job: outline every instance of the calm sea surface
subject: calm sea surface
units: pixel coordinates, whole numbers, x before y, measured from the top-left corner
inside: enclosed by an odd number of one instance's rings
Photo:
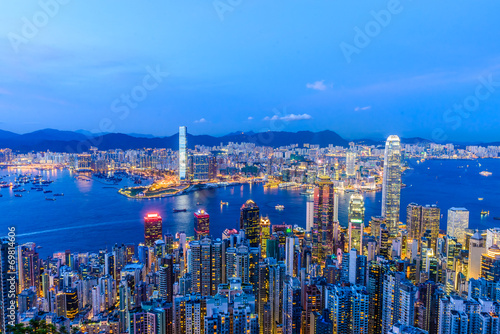
[[[53,195],[30,190],[32,184],[26,184],[22,198],[16,197],[11,189],[0,189],[0,235],[6,235],[8,226],[17,227],[17,242],[22,243],[31,241],[42,247],[39,251],[44,257],[55,251],[94,251],[120,243],[138,243],[143,241],[143,217],[150,212],[158,212],[163,218],[163,233],[185,231],[189,235],[193,235],[193,212],[204,208],[210,215],[212,235],[219,237],[225,228],[239,228],[239,209],[247,199],[252,199],[259,205],[262,215],[268,215],[273,224],[284,223],[305,227],[307,198],[297,190],[266,189],[261,185],[246,185],[194,192],[185,195],[160,199],[140,200],[129,199],[118,194],[117,190],[95,180],[88,182],[76,179],[70,171],[42,171],[43,178],[56,181],[47,188],[56,193],[64,193],[64,197],[57,197],[56,201],[44,200]],[[470,227],[482,229],[500,225],[493,217],[500,217],[500,159],[486,159],[477,161],[432,160],[417,164],[415,160],[410,163],[411,169],[404,174],[403,181],[408,187],[402,189],[401,202],[401,220],[405,221],[407,204],[411,202],[422,204],[437,204],[442,210],[441,229],[446,227],[447,210],[454,206],[465,207],[470,210]],[[380,215],[381,193],[365,193],[366,223],[372,215]],[[340,224],[346,225],[349,194],[340,195]],[[4,180],[13,180],[16,170],[0,170]],[[494,174],[486,178],[478,173],[485,169]],[[284,211],[274,210],[277,203],[286,206]],[[490,211],[490,216],[481,218],[481,210]],[[188,210],[181,213],[172,213],[173,208]],[[228,206],[220,206],[220,201],[229,202]],[[120,186],[127,184],[129,180],[120,182]],[[29,172],[39,174],[38,170]]]

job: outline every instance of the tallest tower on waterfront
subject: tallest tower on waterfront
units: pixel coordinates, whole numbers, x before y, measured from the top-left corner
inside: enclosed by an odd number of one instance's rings
[[[401,147],[400,138],[395,135],[390,135],[387,140],[385,146],[383,179],[382,192],[382,216],[386,218],[390,232],[392,233],[396,231],[399,222],[400,206],[401,178]]]
[[[178,156],[179,162],[179,180],[184,180],[186,179],[187,169],[187,127],[185,126],[180,126],[179,129],[179,158]]]

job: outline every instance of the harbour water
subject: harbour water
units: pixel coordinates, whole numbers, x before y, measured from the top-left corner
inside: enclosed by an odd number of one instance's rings
[[[36,171],[23,169],[22,173],[41,173],[43,178],[55,181],[47,188],[56,193],[65,193],[54,201],[44,200],[49,195],[29,189],[31,185],[27,183],[21,197],[15,197],[12,189],[0,188],[0,235],[6,235],[8,226],[16,226],[18,243],[33,242],[42,247],[39,251],[43,257],[55,251],[95,251],[105,247],[109,248],[116,243],[138,243],[143,241],[143,217],[148,213],[157,211],[163,218],[163,233],[185,231],[188,236],[193,234],[193,212],[204,208],[210,215],[211,233],[218,238],[226,228],[239,229],[239,209],[247,199],[253,199],[260,208],[261,214],[269,216],[272,224],[284,223],[306,227],[306,196],[300,194],[302,190],[266,189],[260,184],[236,186],[199,191],[169,198],[141,200],[127,198],[118,194],[116,188],[110,187],[96,180],[86,181],[78,179],[68,170]],[[410,162],[410,169],[405,172],[403,181],[407,186],[401,191],[401,220],[405,221],[407,204],[414,202],[421,204],[437,204],[442,210],[441,228],[446,229],[447,210],[451,207],[465,207],[470,210],[470,227],[481,229],[500,226],[500,221],[492,219],[500,216],[500,158],[479,160],[430,160],[419,164],[415,159]],[[380,215],[381,193],[365,193],[365,224],[372,215]],[[350,194],[340,194],[339,209],[339,218],[342,225],[347,224],[347,210]],[[22,172],[12,169],[0,171],[5,180],[13,181],[15,173]],[[277,204],[283,204],[285,209],[281,211],[274,209]],[[486,177],[478,173],[485,170],[493,173]],[[173,209],[186,209],[186,212],[173,213]],[[482,210],[490,212],[489,216],[481,217]],[[122,181],[118,186],[123,186],[129,181]],[[221,206],[221,201],[229,204]]]

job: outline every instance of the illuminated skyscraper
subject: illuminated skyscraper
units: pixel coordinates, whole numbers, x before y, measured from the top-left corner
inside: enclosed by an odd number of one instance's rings
[[[218,285],[222,283],[222,242],[218,239],[213,241],[209,238],[203,238],[203,239],[190,242],[191,255],[189,263],[190,272],[192,276],[192,292],[201,294],[203,296],[215,295],[217,292]]]
[[[311,232],[313,230],[314,222],[314,201],[311,199],[309,197],[306,203],[306,230],[307,232]]]
[[[40,266],[38,253],[36,251],[36,245],[33,243],[26,243],[18,247],[18,255],[19,277],[19,287],[20,291],[33,287],[37,293],[41,293],[40,288]]]
[[[355,164],[356,158],[356,153],[352,152],[353,151],[348,151],[346,154],[346,174],[348,177],[357,175],[356,174]]]
[[[440,208],[435,205],[427,205],[422,207],[421,237],[427,232],[425,231],[430,231],[431,244],[431,248],[436,252],[436,246],[437,240],[439,236],[440,224],[440,218],[441,214],[440,212]]]
[[[409,238],[419,240],[422,234],[421,231],[422,209],[422,206],[415,203],[411,203],[407,205],[406,225],[407,229]]]
[[[260,228],[260,239],[261,249],[260,247],[261,253],[261,258],[266,258],[267,245],[267,241],[270,237],[270,228],[271,224],[269,218],[267,217],[261,217]]]
[[[78,304],[78,297],[77,290],[74,288],[69,288],[65,290],[66,313],[66,317],[67,317],[72,320],[75,318],[79,311]]]
[[[153,213],[148,215],[144,218],[145,222],[145,228],[144,232],[145,240],[145,246],[149,247],[153,247],[156,240],[162,240],[162,218],[157,213]]]
[[[469,226],[469,211],[464,208],[459,208],[453,207],[448,210],[447,230],[447,234],[456,238],[459,243],[464,244],[465,240],[465,231]]]
[[[208,168],[209,174],[208,176],[210,180],[214,180],[217,176],[218,169],[218,165],[217,160],[215,156],[210,156],[209,159],[209,166]]]
[[[295,277],[291,277],[287,276],[284,283],[283,300],[283,311],[284,315],[283,324],[283,334],[300,334],[301,324],[301,316],[302,312],[301,301],[301,289],[299,280]]]
[[[241,207],[240,214],[240,230],[245,230],[245,237],[250,241],[250,247],[259,247],[260,241],[260,213],[259,208],[253,200],[247,200],[245,204]]]
[[[187,128],[186,126],[183,126],[179,127],[179,179],[182,180],[186,180],[187,172]]]
[[[490,282],[498,282],[500,279],[500,249],[497,245],[493,245],[488,249],[486,253],[482,255],[481,260],[481,277],[485,279]]]
[[[209,214],[207,213],[203,210],[198,210],[198,211],[194,213],[194,226],[195,238],[196,240],[200,240],[204,237],[209,236],[210,229]]]
[[[359,255],[362,255],[362,243],[364,228],[364,212],[365,212],[363,195],[359,194],[353,194],[350,199],[348,216],[349,226],[349,249],[356,249]]]
[[[329,177],[322,175],[318,177],[317,185],[314,191],[314,217],[312,234],[313,238],[313,258],[315,262],[324,265],[325,257],[334,253],[334,240],[333,236],[334,232],[335,202],[335,192],[333,184]]]
[[[387,138],[385,149],[382,194],[382,214],[387,220],[388,228],[391,233],[395,233],[399,222],[400,206],[401,178],[401,148],[399,136],[392,135]]]

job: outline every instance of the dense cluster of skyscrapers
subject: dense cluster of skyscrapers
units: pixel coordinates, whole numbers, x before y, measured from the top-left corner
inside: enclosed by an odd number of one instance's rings
[[[442,212],[438,206],[412,203],[406,207],[406,220],[402,222],[400,201],[403,152],[400,138],[391,135],[386,142],[383,163],[381,216],[365,217],[364,199],[361,191],[350,194],[347,222],[339,222],[339,185],[352,184],[361,177],[359,153],[352,146],[346,154],[345,169],[318,167],[312,183],[313,192],[307,207],[304,228],[274,223],[261,213],[257,198],[241,204],[239,230],[226,229],[221,236],[213,236],[210,227],[212,223],[209,213],[201,209],[193,214],[193,230],[165,234],[162,218],[155,212],[144,217],[144,242],[138,245],[128,244],[116,245],[110,250],[83,253],[61,252],[44,259],[40,258],[34,243],[15,246],[17,262],[16,291],[16,322],[28,324],[31,319],[38,319],[82,333],[145,333],[152,334],[253,333],[316,334],[330,333],[411,334],[500,333],[500,228],[477,231],[468,229],[469,213],[465,208],[450,208],[447,213],[447,231],[440,230]],[[187,152],[186,129],[180,129],[178,178],[189,179],[189,158],[198,171],[210,171],[203,158]],[[7,308],[10,303],[5,260],[8,256],[8,239],[1,244],[2,315],[1,332],[6,331]]]

